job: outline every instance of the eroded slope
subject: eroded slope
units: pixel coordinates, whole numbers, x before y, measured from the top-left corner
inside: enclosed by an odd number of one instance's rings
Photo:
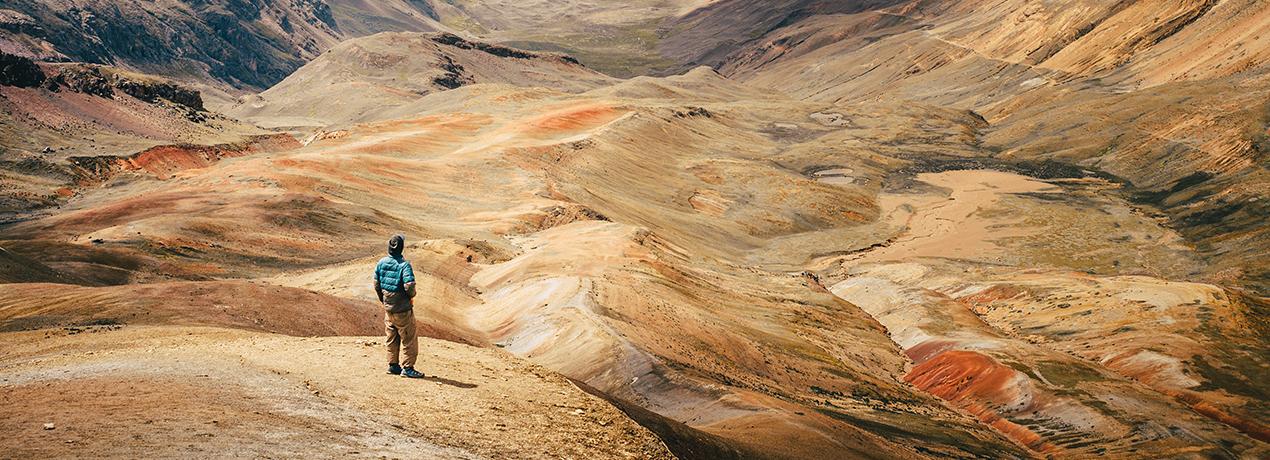
[[[685,53],[714,56],[745,42],[720,68],[745,84],[703,68],[672,77],[612,81],[562,60],[437,36],[381,35],[365,40],[417,45],[420,53],[394,54],[349,44],[349,63],[316,61],[253,109],[276,126],[339,126],[313,134],[302,149],[226,160],[204,169],[131,181],[71,201],[63,210],[0,229],[9,261],[41,260],[30,269],[9,262],[5,279],[110,284],[180,278],[202,285],[211,277],[243,277],[370,301],[364,277],[388,233],[407,232],[424,295],[419,315],[431,333],[503,349],[580,380],[611,397],[652,410],[746,451],[782,457],[1165,456],[1264,457],[1265,389],[1261,386],[1264,301],[1256,296],[1265,240],[1262,159],[1264,75],[1257,66],[1216,64],[1260,55],[1259,37],[1231,32],[1262,20],[1257,3],[1207,2],[1109,4],[1008,2],[1000,9],[942,2],[907,2],[843,10],[818,2],[790,2],[778,24],[746,19],[737,31],[758,30],[770,39],[691,42]],[[721,2],[688,17],[696,24],[728,24],[715,14],[766,11],[754,2]],[[486,79],[447,85],[445,57]],[[1206,50],[1203,59],[1177,64],[1204,41],[1253,51]],[[1137,21],[1155,5],[1159,19]]]

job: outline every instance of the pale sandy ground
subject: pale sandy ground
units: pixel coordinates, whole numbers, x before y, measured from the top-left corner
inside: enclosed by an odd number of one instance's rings
[[[1003,249],[992,241],[1015,236],[1023,236],[1039,229],[1005,228],[1022,221],[1022,217],[1012,218],[987,219],[976,214],[995,204],[1006,194],[1029,193],[1053,193],[1061,191],[1056,186],[1016,174],[991,170],[959,170],[936,173],[917,174],[917,181],[947,190],[946,196],[940,193],[882,193],[879,198],[879,204],[890,224],[904,229],[890,245],[863,253],[851,262],[867,262],[905,260],[917,257],[972,258],[992,257]]]
[[[0,334],[0,458],[77,457],[326,457],[453,458],[671,458],[660,440],[609,404],[582,391],[560,375],[494,350],[423,338],[418,368],[428,375],[424,380],[385,375],[379,337],[308,338],[204,327],[102,326]]]

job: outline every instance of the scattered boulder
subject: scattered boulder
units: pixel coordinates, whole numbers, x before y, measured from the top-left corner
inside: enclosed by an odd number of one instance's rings
[[[440,68],[446,73],[433,79],[434,84],[449,89],[454,89],[464,85],[473,83],[475,81],[469,76],[464,75],[465,68],[456,62],[451,57],[444,55],[440,55],[441,59]]]
[[[686,107],[685,110],[679,110],[675,111],[674,116],[678,118],[693,118],[697,117],[712,118],[713,114],[703,107],[698,107],[694,106],[692,107]]]

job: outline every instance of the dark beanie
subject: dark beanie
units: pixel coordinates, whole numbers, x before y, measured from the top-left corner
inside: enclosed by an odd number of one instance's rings
[[[388,250],[389,254],[394,255],[400,255],[404,247],[404,236],[400,235],[393,235],[388,242]]]

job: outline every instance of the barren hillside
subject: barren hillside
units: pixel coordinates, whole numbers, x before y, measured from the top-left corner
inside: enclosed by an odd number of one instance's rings
[[[1262,458],[1270,454],[1266,370],[1270,235],[1265,224],[1270,98],[1268,3],[1250,0],[1095,2],[725,1],[296,3],[238,25],[258,28],[267,18],[326,11],[334,19],[319,46],[291,56],[306,62],[270,88],[221,106],[226,114],[194,107],[187,84],[114,67],[32,62],[44,76],[76,82],[62,90],[26,82],[31,66],[7,67],[0,93],[7,131],[5,190],[50,190],[63,196],[31,201],[0,225],[0,356],[0,404],[9,448],[23,456],[130,456],[145,448],[162,455],[293,455],[314,438],[318,455],[485,458]],[[368,279],[389,235],[403,233],[419,284],[415,312],[427,336],[419,384],[381,374],[380,313]],[[215,418],[185,397],[202,394],[236,415]],[[68,386],[71,372],[95,382],[88,391]],[[125,423],[103,426],[92,417],[117,412]],[[113,88],[110,97],[77,88]]]

